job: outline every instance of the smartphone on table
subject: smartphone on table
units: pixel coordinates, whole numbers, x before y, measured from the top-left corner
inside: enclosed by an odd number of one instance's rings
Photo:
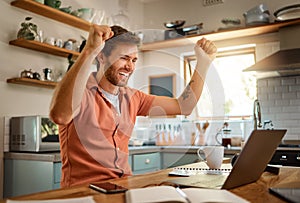
[[[109,194],[114,193],[118,193],[127,191],[128,189],[122,186],[117,185],[113,183],[107,182],[103,182],[101,183],[90,183],[89,187],[97,191]]]

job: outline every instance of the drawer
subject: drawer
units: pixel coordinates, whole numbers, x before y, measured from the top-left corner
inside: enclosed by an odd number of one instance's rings
[[[198,161],[198,157],[197,154],[193,154],[175,153],[162,153],[162,164],[163,162],[162,168],[167,168],[179,166],[189,164],[194,163]]]
[[[133,155],[133,171],[140,170],[150,169],[155,168],[160,168],[160,153],[148,153],[146,154],[139,154]]]

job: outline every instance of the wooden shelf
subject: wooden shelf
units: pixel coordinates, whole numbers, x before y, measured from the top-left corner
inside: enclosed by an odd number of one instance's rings
[[[80,53],[78,52],[62,48],[47,44],[32,40],[26,40],[22,38],[18,38],[20,39],[13,40],[9,42],[10,45],[14,45],[16,46],[25,48],[50,54],[63,57],[68,57],[71,53],[74,57],[78,57]]]
[[[143,51],[148,51],[169,48],[183,46],[195,44],[197,41],[203,37],[213,41],[227,40],[236,38],[247,37],[265,34],[269,33],[276,32],[280,29],[279,28],[288,26],[293,25],[300,24],[300,19],[295,19],[297,20],[292,20],[288,21],[271,23],[270,24],[252,27],[247,27],[234,30],[221,31],[196,35],[186,36],[179,38],[172,39],[150,43],[145,43],[139,48]]]
[[[37,2],[33,0],[16,0],[11,2],[11,5],[20,8],[27,10],[32,12],[52,19],[69,25],[87,31],[89,30],[91,23],[82,19],[54,8],[45,5]]]
[[[7,79],[7,83],[19,84],[24,85],[40,87],[46,88],[53,89],[56,87],[57,83],[58,82],[46,81],[42,81],[34,79],[26,78],[10,78],[12,79]]]

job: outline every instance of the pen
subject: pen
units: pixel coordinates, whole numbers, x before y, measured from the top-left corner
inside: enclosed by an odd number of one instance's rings
[[[186,203],[192,203],[185,193],[178,187],[175,188],[178,193],[188,202]]]

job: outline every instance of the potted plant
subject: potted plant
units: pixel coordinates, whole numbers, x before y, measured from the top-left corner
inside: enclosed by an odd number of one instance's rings
[[[21,23],[21,27],[17,34],[17,38],[23,38],[29,40],[34,40],[37,35],[38,37],[37,29],[37,25],[34,24],[29,21],[33,18],[31,17],[26,17],[24,22]]]

